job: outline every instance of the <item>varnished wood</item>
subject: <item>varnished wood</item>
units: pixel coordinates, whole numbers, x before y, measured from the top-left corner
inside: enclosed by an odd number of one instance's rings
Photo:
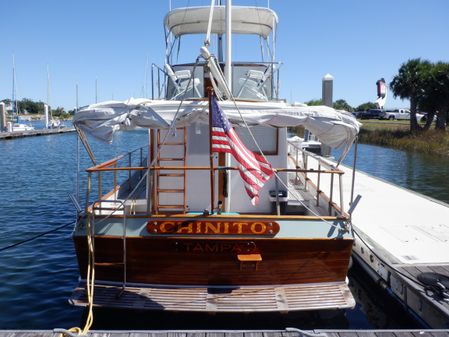
[[[184,219],[180,220],[170,219],[164,219],[162,220],[152,220],[148,221],[146,226],[148,233],[152,234],[196,236],[213,235],[231,235],[258,236],[273,237],[279,232],[280,228],[279,224],[274,221],[266,221],[262,220],[252,221],[245,221],[241,219],[234,221],[215,219]]]
[[[128,282],[155,284],[164,284],[195,285],[204,284],[249,285],[294,284],[341,281],[345,279],[352,247],[352,240],[338,240],[316,239],[312,240],[254,239],[239,239],[225,240],[221,239],[159,238],[143,237],[139,238],[127,238],[127,272]],[[121,261],[122,253],[122,241],[120,237],[113,238],[96,237],[95,242],[95,251],[96,261],[107,262]],[[260,254],[263,258],[255,272],[241,271],[237,256],[246,246],[250,250],[242,253]],[[122,266],[96,267],[96,275],[98,280],[122,281]],[[85,237],[74,237],[81,276],[86,277],[87,246]]]

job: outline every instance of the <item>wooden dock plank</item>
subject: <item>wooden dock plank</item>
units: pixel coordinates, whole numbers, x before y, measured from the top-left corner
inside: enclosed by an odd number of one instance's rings
[[[49,135],[60,134],[71,132],[73,132],[76,130],[73,128],[71,128],[67,127],[69,128],[49,129],[42,129],[26,131],[8,132],[0,132],[0,140],[5,139],[10,139],[26,137],[41,136]]]
[[[194,331],[145,331],[90,331],[87,336],[92,337],[310,337],[316,335],[331,337],[430,337],[449,337],[449,330],[317,330],[300,332],[302,331],[268,330],[236,331],[230,330]],[[0,330],[0,337],[58,337],[60,335],[50,330],[35,330]]]
[[[356,332],[351,332],[347,331],[349,332],[342,331],[344,332],[339,332],[338,335],[340,337],[358,337],[358,333]]]

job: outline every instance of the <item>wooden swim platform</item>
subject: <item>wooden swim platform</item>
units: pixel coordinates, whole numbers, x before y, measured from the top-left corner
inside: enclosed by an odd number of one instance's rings
[[[96,284],[94,292],[94,307],[112,307],[126,309],[174,311],[205,312],[213,313],[224,312],[242,312],[242,308],[249,312],[280,312],[322,310],[338,308],[342,309],[355,307],[355,303],[345,282],[327,282],[329,283],[304,284],[277,286],[251,286],[228,288],[186,287],[127,287],[123,289],[120,287]],[[75,290],[69,301],[72,305],[87,306],[87,299],[84,284],[80,284]]]

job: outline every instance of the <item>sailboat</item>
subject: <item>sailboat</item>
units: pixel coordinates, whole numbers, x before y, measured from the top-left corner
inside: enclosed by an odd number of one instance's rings
[[[32,131],[36,129],[32,126],[24,123],[20,123],[19,120],[18,109],[18,105],[16,99],[16,88],[15,86],[16,82],[15,63],[15,59],[13,54],[13,63],[12,84],[12,88],[11,111],[11,122],[7,122],[7,128],[8,132],[15,132]]]
[[[302,125],[320,138],[324,144],[348,150],[358,133],[359,125],[352,115],[323,106],[291,105],[279,98],[279,63],[274,58],[275,38],[269,38],[276,29],[279,19],[273,10],[261,7],[211,6],[172,9],[165,17],[167,52],[164,66],[154,66],[153,97],[97,103],[80,109],[74,116],[74,125],[92,161],[92,166],[87,168],[86,205],[78,208],[78,219],[73,235],[81,280],[69,301],[75,305],[173,311],[220,312],[282,312],[352,308],[355,303],[346,281],[353,243],[350,215],[344,208],[341,191],[343,172],[336,165],[287,141],[287,128]],[[111,143],[115,132],[135,128],[148,128],[148,146],[99,164],[89,144],[88,135]],[[268,44],[272,52],[270,61],[231,62],[230,51],[232,34],[256,35]],[[171,53],[181,37],[189,34],[206,34],[206,41],[196,61],[186,64],[174,64]],[[220,38],[226,34],[228,55],[225,62],[209,52],[210,38],[214,33]]]

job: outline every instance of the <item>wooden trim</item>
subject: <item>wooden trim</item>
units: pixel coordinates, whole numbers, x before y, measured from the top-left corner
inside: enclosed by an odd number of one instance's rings
[[[247,219],[259,219],[263,220],[267,219],[280,220],[305,220],[318,221],[322,220],[327,221],[331,221],[338,220],[345,221],[349,220],[349,217],[339,216],[324,216],[294,215],[276,215],[262,214],[258,215],[254,214],[239,214],[235,215],[227,214],[218,214],[208,215],[198,214],[181,213],[177,214],[159,214],[151,216],[145,215],[131,215],[127,214],[125,218],[143,218],[147,219],[172,218],[205,218],[203,219],[212,218]],[[103,217],[111,218],[123,218],[123,215],[105,215]],[[101,218],[103,215],[96,215],[96,218]]]
[[[296,169],[286,168],[272,168],[278,172],[288,172],[309,173],[313,173],[334,174],[343,175],[345,172],[337,169],[333,170]],[[210,170],[210,166],[154,166],[149,168],[152,170],[187,170],[185,171],[194,170]],[[147,170],[149,167],[141,167],[126,167],[108,168],[90,169],[86,172],[113,171],[124,171],[128,170],[139,171]],[[214,168],[214,170],[222,171],[223,170],[238,170],[238,168],[233,166],[229,167],[219,166]]]
[[[321,197],[326,202],[336,211],[341,214],[341,216],[348,219],[350,218],[349,214],[343,211],[342,211],[341,207],[339,207],[337,203],[333,201],[334,202],[330,202],[330,198],[328,197],[326,193],[321,190],[319,190],[315,184],[314,184],[310,178],[306,177],[303,178],[307,181],[307,182]]]

